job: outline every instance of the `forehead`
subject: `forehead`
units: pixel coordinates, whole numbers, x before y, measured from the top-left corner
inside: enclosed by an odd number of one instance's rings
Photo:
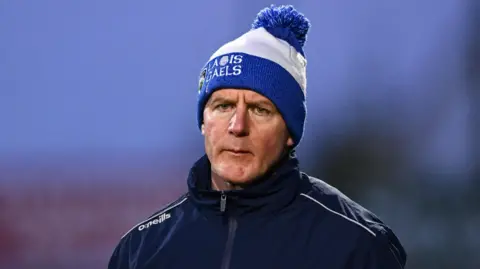
[[[221,89],[216,91],[212,94],[211,99],[222,98],[234,99],[235,100],[241,99],[245,99],[245,101],[256,101],[267,102],[273,105],[273,104],[269,99],[262,95],[254,91],[245,89]]]

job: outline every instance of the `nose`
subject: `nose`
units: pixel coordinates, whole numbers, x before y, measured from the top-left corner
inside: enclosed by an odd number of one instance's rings
[[[247,109],[242,105],[238,105],[230,121],[228,130],[230,134],[241,137],[242,136],[247,136],[248,134],[248,120]]]

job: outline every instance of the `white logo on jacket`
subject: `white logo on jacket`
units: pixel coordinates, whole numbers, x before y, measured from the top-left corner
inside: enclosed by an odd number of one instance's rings
[[[165,214],[161,214],[159,217],[149,221],[149,222],[146,223],[139,226],[138,225],[138,230],[141,231],[148,228],[152,226],[163,222],[171,217],[170,213],[163,213]]]

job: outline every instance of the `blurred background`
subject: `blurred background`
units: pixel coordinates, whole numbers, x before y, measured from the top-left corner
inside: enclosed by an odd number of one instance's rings
[[[5,1],[0,1],[0,269],[47,268],[53,269],[104,268],[115,246],[125,231],[186,190],[187,169],[203,154],[203,139],[195,123],[197,85],[201,67],[218,47],[248,30],[257,12],[274,1],[254,0],[152,1]],[[293,4],[313,22],[305,48],[308,64],[308,116],[305,136],[297,151],[304,171],[335,186],[379,215],[397,234],[408,252],[408,269],[476,269],[480,268],[480,47],[480,1],[472,0],[334,1],[292,0],[284,4]]]

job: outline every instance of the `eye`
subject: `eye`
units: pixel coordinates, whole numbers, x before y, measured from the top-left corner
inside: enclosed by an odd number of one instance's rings
[[[255,114],[261,115],[262,116],[266,116],[270,114],[271,112],[267,109],[263,108],[259,106],[255,106],[253,109]]]
[[[233,105],[228,103],[223,103],[219,104],[215,106],[215,110],[226,111],[228,111],[231,107],[232,109]]]

